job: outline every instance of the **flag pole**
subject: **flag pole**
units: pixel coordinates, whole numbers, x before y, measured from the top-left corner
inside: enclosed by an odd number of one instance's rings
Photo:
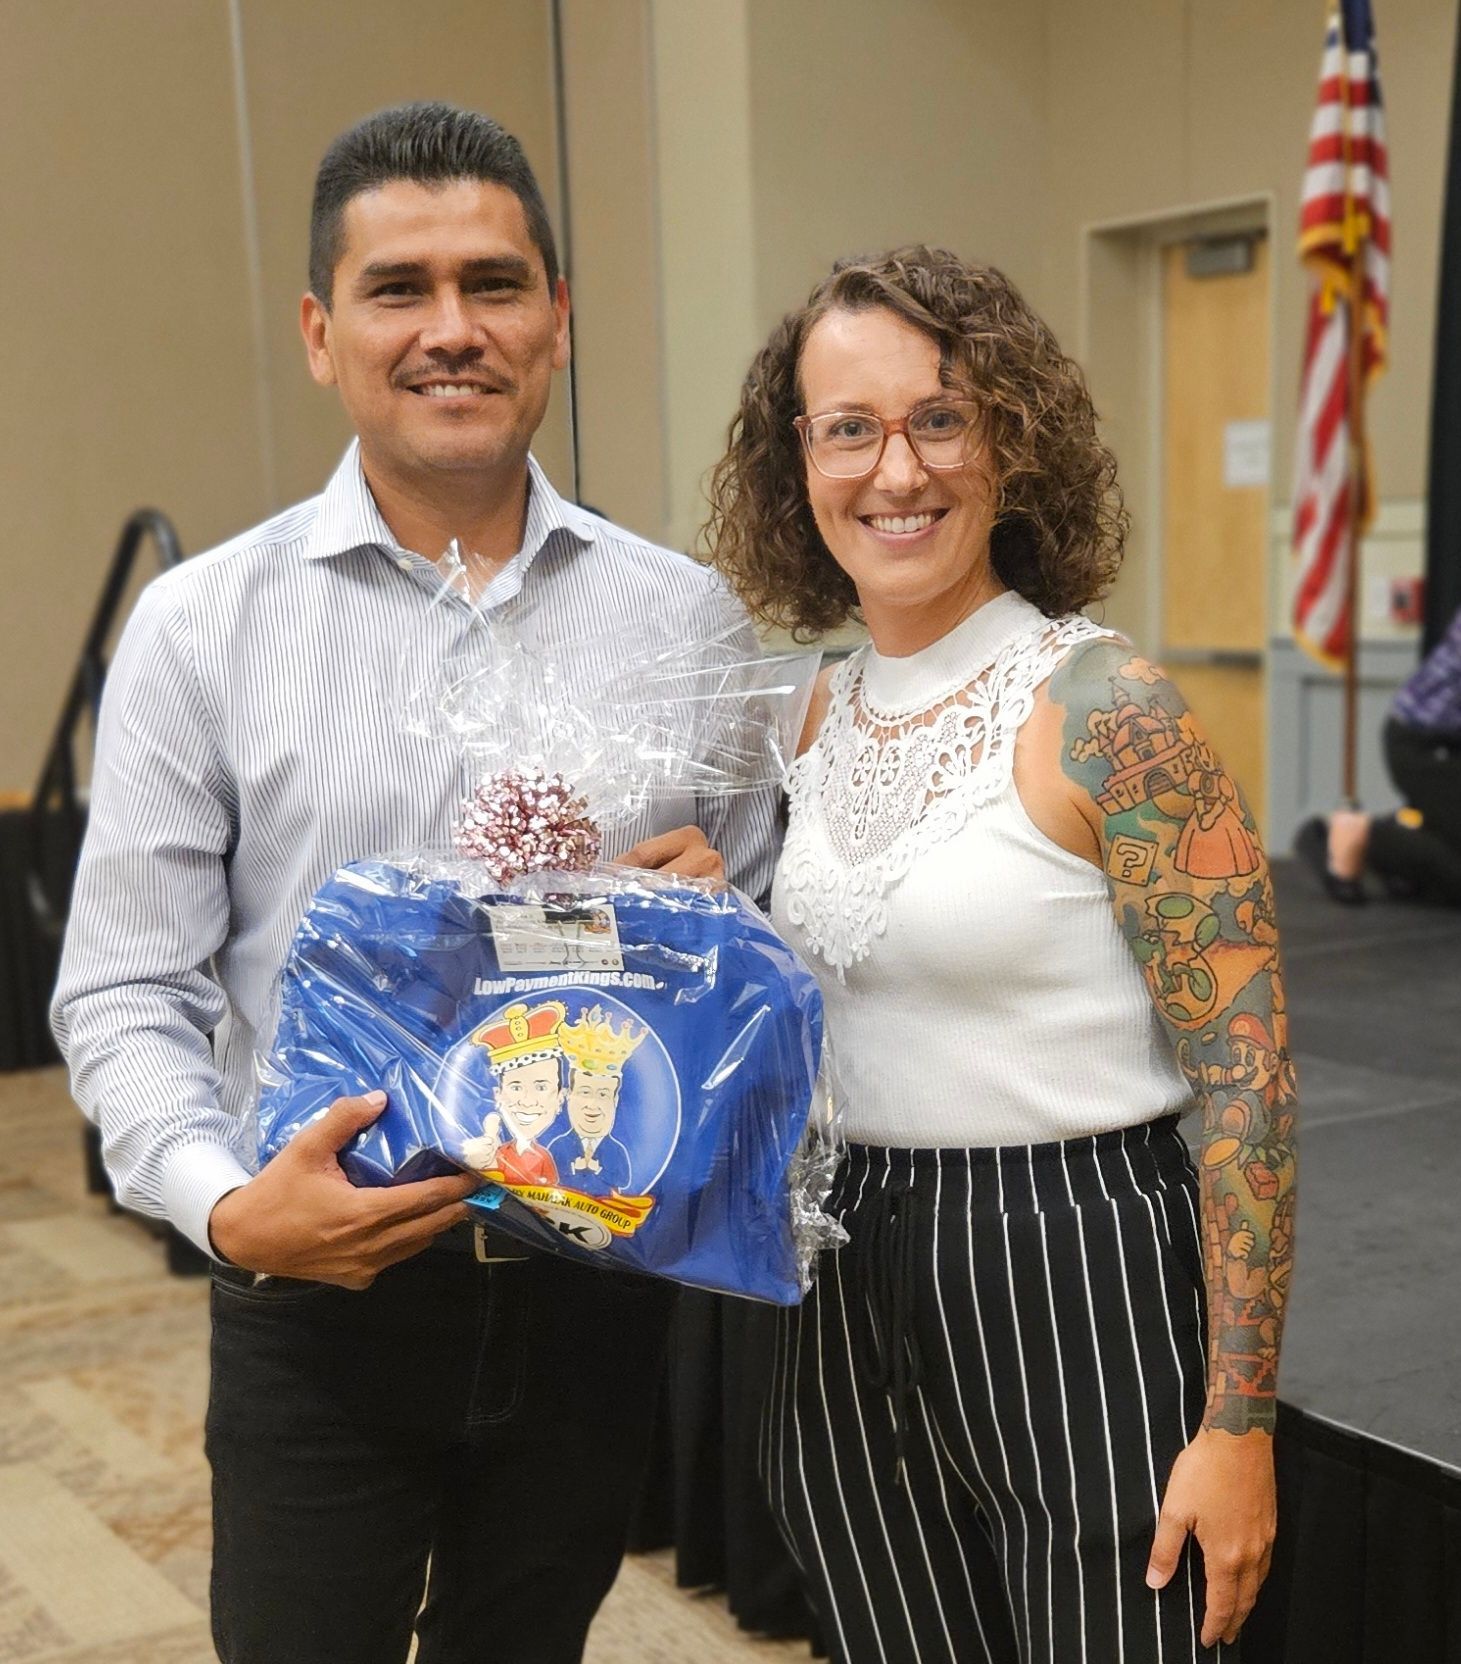
[[[1365,522],[1365,447],[1362,429],[1364,395],[1360,380],[1363,373],[1363,338],[1359,321],[1363,298],[1363,273],[1350,285],[1351,333],[1349,360],[1351,399],[1349,445],[1351,500],[1349,507],[1351,557],[1348,576],[1348,609],[1349,625],[1345,657],[1344,794],[1348,808],[1360,809],[1357,775],[1359,680],[1358,676],[1360,571],[1362,538]]]
[[[1362,535],[1366,520],[1368,486],[1364,426],[1364,312],[1365,290],[1364,251],[1367,231],[1357,210],[1351,181],[1354,165],[1349,75],[1340,76],[1344,106],[1342,127],[1345,171],[1344,243],[1348,257],[1348,462],[1350,486],[1348,507],[1350,550],[1347,586],[1348,625],[1344,672],[1344,732],[1343,787],[1347,807],[1360,808],[1357,772],[1359,685],[1358,675],[1360,574]],[[1337,8],[1342,53],[1349,54],[1342,6]]]

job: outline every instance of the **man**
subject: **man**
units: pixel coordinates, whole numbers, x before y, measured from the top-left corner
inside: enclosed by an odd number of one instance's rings
[[[631,1193],[633,1182],[629,1151],[621,1140],[613,1136],[626,1062],[645,1037],[646,1029],[635,1030],[627,1017],[617,1029],[597,1004],[560,1030],[560,1044],[571,1068],[567,1099],[569,1129],[550,1141],[549,1150],[565,1186],[595,1195],[610,1192]]]
[[[499,1022],[488,1025],[472,1038],[487,1050],[493,1083],[493,1108],[484,1119],[482,1136],[463,1143],[462,1155],[476,1170],[501,1172],[505,1182],[529,1185],[556,1185],[560,1178],[552,1155],[540,1140],[562,1111],[565,1096],[561,1076],[560,1029],[568,1013],[561,1001],[549,1001],[531,1010],[524,1004],[511,1005]]]
[[[561,501],[528,452],[568,349],[568,304],[541,195],[517,142],[486,118],[436,104],[381,111],[333,143],[316,178],[303,335],[314,380],[335,388],[358,434],[323,494],[154,582],[140,600],[112,667],[100,730],[92,810],[54,1013],[78,1100],[99,1126],[116,1193],[127,1206],[165,1216],[215,1259],[208,1449],[214,1472],[214,1631],[223,1664],[401,1664],[416,1626],[421,1664],[573,1660],[620,1560],[648,1434],[671,1299],[668,1289],[478,1237],[464,1223],[467,1176],[358,1192],[344,1180],[335,1152],[380,1112],[383,1094],[339,1101],[261,1172],[253,1172],[251,1055],[270,1039],[269,989],[311,892],[336,866],[375,851],[444,843],[454,807],[472,783],[463,760],[396,721],[389,692],[403,642],[420,643],[423,660],[472,650],[473,608],[497,611],[538,647],[575,643],[564,679],[603,673],[632,619],[673,605],[707,638],[726,626],[729,602],[710,572]],[[659,801],[629,830],[625,859],[696,875],[728,871],[753,894],[768,882],[774,809],[765,795],[700,806],[689,796]],[[474,594],[443,596],[434,561],[455,540]],[[564,1505],[590,1465],[597,1477],[592,1506]]]

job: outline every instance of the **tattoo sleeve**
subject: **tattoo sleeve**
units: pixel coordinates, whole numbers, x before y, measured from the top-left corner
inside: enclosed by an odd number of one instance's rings
[[[1290,1054],[1270,876],[1251,815],[1172,683],[1124,644],[1107,640],[1076,651],[1055,673],[1048,692],[1062,715],[1062,766],[1093,812],[1118,925],[1135,956],[1200,1111],[1201,1223],[1209,1321],[1209,1389],[1204,1425],[1237,1433],[1274,1427],[1277,1361],[1293,1250],[1296,1082]]]

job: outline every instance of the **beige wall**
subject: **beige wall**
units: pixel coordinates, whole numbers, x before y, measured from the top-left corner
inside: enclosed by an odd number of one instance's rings
[[[839,257],[916,240],[944,245],[1002,268],[1040,305],[1043,197],[1047,164],[1045,0],[795,0],[749,0],[752,141],[755,194],[757,308],[763,335]]]
[[[752,165],[752,114],[747,0],[654,0],[651,13],[656,137],[655,155],[661,283],[668,512],[663,535],[674,548],[691,548],[704,514],[702,477],[720,454],[746,366],[759,341],[755,291],[755,261],[761,234]]]
[[[187,550],[196,552],[322,486],[348,434],[333,395],[315,388],[306,374],[295,320],[304,282],[312,173],[329,138],[364,112],[405,98],[442,97],[490,110],[521,137],[553,206],[557,192],[548,5],[542,0],[307,0],[5,0],[0,7],[0,219],[0,350],[12,396],[0,404],[0,442],[8,516],[0,686],[0,793],[32,786],[120,526],[131,509],[148,502],[172,516]],[[568,477],[566,405],[558,399],[538,448],[557,478]]]
[[[572,223],[572,301],[582,500],[651,539],[663,537],[668,517],[661,277],[658,258],[657,125],[653,103],[652,22],[648,0],[562,0],[565,118]]]
[[[149,502],[173,514],[193,546],[244,522],[263,506],[247,266],[242,232],[226,6],[161,0],[110,7],[85,0],[0,6],[0,294],[0,347],[9,395],[0,402],[0,446],[5,483],[4,650],[0,657],[0,790],[32,786],[113,542],[128,511]]]
[[[1132,311],[1087,343],[1093,310],[1140,276],[1132,248],[1082,257],[1089,226],[1243,197],[1271,198],[1275,248],[1275,499],[1286,494],[1303,309],[1303,278],[1289,253],[1323,22],[1315,0],[1131,0],[1117,7],[1065,0],[562,0],[583,496],[647,535],[684,545],[700,521],[702,477],[719,452],[746,361],[767,331],[839,254],[918,237],[943,242],[1007,269],[1075,351],[1090,346],[1097,399],[1114,410],[1111,435],[1139,497],[1154,413],[1122,364]],[[0,414],[10,531],[0,684],[0,792],[31,784],[117,528],[129,508],[150,500],[176,517],[186,548],[199,549],[320,485],[346,435],[332,397],[309,383],[295,336],[312,172],[327,138],[361,112],[407,96],[442,96],[490,110],[521,136],[553,201],[557,185],[549,0],[55,0],[0,3],[0,275],[7,298],[0,338],[15,395]],[[1389,502],[1422,497],[1454,0],[1388,0],[1380,20],[1396,226],[1393,362],[1370,405],[1380,489]],[[571,479],[561,396],[538,447],[560,484]],[[1139,527],[1128,588],[1137,589],[1145,552]]]

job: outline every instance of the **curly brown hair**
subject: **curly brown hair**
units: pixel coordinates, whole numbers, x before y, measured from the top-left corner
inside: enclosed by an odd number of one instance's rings
[[[702,533],[714,561],[754,615],[806,641],[859,615],[854,585],[830,554],[816,526],[806,492],[803,454],[793,420],[804,409],[798,374],[802,350],[812,326],[828,312],[885,308],[931,337],[939,345],[942,382],[979,403],[985,454],[991,461],[999,495],[990,553],[997,577],[1053,617],[1083,608],[1107,592],[1121,561],[1128,520],[1116,482],[1116,459],[1097,437],[1095,411],[1082,373],[1004,275],[993,268],[970,265],[946,250],[913,244],[878,256],[840,261],[812,291],[805,305],[784,318],[751,364],[725,451],[710,480],[711,515]]]

